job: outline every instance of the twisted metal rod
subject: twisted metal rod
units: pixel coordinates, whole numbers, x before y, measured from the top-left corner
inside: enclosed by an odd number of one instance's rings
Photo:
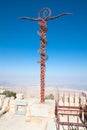
[[[47,30],[46,21],[43,19],[39,21],[40,28],[39,32],[41,41],[40,46],[40,50],[39,51],[41,59],[40,62],[40,69],[41,67],[40,75],[41,79],[40,80],[40,88],[41,102],[42,104],[44,101],[45,94],[44,96],[45,92],[45,63],[47,59],[46,52],[46,42],[47,44],[46,38],[46,34]]]
[[[47,59],[46,50],[46,46],[47,42],[46,37],[47,28],[46,23],[48,20],[52,20],[58,18],[62,16],[72,14],[70,13],[66,13],[68,12],[60,14],[56,16],[51,16],[51,9],[49,8],[43,8],[39,11],[38,16],[38,18],[23,17],[17,18],[19,20],[25,20],[38,21],[40,26],[39,34],[40,36],[41,41],[40,42],[40,48],[39,52],[40,56],[40,62],[39,60],[40,66],[40,102],[43,103],[44,103],[44,102],[45,98],[44,100],[45,94],[45,63]]]

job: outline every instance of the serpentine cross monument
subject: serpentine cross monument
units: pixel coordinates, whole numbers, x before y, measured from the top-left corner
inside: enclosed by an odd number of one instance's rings
[[[47,26],[46,24],[48,20],[53,20],[61,17],[62,16],[71,14],[72,13],[68,13],[66,12],[55,16],[51,16],[51,9],[49,8],[43,8],[39,11],[38,16],[38,18],[23,17],[17,18],[19,20],[29,20],[38,22],[40,26],[39,34],[40,38],[40,48],[39,52],[40,56],[40,62],[39,60],[40,66],[40,103],[44,103],[45,99],[45,63],[48,57],[47,58],[46,52],[46,48],[47,42],[46,38]]]

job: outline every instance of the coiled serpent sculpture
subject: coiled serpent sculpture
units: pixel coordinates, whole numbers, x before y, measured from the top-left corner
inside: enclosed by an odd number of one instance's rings
[[[38,22],[40,26],[39,35],[41,40],[39,53],[41,58],[40,61],[39,60],[41,70],[40,75],[40,99],[41,97],[40,102],[43,103],[44,103],[45,89],[45,63],[48,57],[46,54],[46,46],[47,42],[46,37],[47,28],[46,23],[48,20],[52,20],[60,17],[65,15],[72,14],[70,13],[66,13],[68,12],[60,14],[56,16],[51,16],[51,9],[49,8],[43,8],[39,11],[38,16],[38,18],[23,17],[17,18],[19,20],[27,20],[38,21]]]

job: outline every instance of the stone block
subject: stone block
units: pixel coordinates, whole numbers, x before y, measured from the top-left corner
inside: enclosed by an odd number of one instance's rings
[[[40,118],[38,117],[49,118],[55,118],[55,101],[53,100],[46,100],[45,103],[41,104],[40,102],[39,104],[39,99],[37,102],[33,102],[33,104],[28,106],[27,108],[26,119],[27,121],[29,117],[29,121],[31,117],[35,117]]]
[[[21,100],[24,99],[24,94],[22,93],[17,93],[16,96],[17,100]]]

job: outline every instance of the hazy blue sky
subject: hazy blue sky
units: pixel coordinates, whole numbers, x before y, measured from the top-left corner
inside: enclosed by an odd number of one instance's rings
[[[77,86],[81,88],[83,88],[87,87],[87,0],[0,0],[0,82],[9,82],[17,84],[25,84],[25,82],[29,85],[37,85],[39,84],[39,80],[40,66],[37,62],[40,58],[38,52],[40,45],[40,39],[37,33],[38,29],[39,31],[39,26],[37,22],[27,21],[19,20],[21,21],[19,21],[15,19],[22,16],[37,17],[38,17],[38,12],[41,8],[46,7],[48,7],[52,9],[52,15],[56,15],[61,13],[64,12],[71,12],[74,14],[66,16],[60,18],[53,21],[48,21],[47,25],[48,27],[47,38],[48,42],[47,49],[47,54],[49,57],[48,61],[46,63],[46,83],[52,86],[58,86],[62,85],[63,87],[65,86],[69,86],[69,85],[73,87]]]

